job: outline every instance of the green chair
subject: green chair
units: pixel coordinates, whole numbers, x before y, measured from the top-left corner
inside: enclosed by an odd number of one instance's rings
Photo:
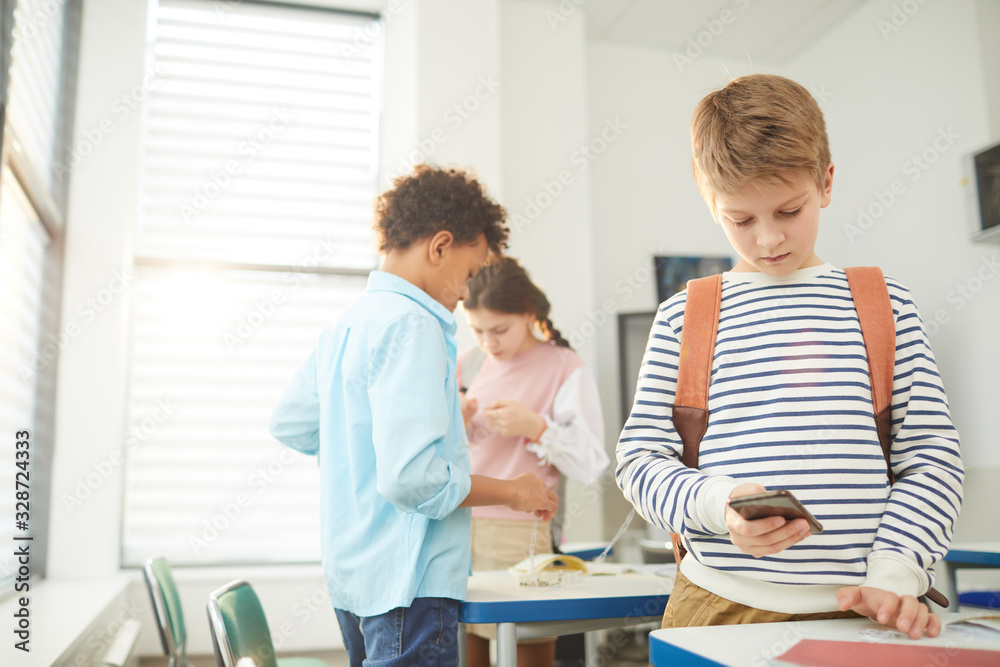
[[[209,622],[218,667],[235,667],[240,659],[251,658],[255,667],[328,667],[326,663],[315,658],[288,658],[276,659],[270,632],[263,609],[257,596],[250,584],[242,580],[236,580],[210,593],[208,607]]]
[[[164,654],[168,657],[168,667],[187,667],[188,663],[186,655],[186,633],[183,614],[178,593],[169,564],[162,558],[151,558],[144,563],[143,572],[157,624]]]

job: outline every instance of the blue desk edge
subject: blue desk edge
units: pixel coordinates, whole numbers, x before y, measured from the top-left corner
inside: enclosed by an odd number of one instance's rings
[[[590,619],[644,617],[662,615],[669,599],[669,595],[659,594],[654,596],[636,596],[617,598],[576,599],[484,602],[463,602],[460,608],[459,620],[464,623],[496,623],[515,622],[520,623],[557,620],[586,620]]]
[[[649,642],[649,655],[651,664],[655,667],[726,667],[725,665],[687,650],[683,649],[650,635]]]
[[[945,560],[956,564],[974,564],[1000,566],[1000,553],[984,551],[966,550],[960,548],[950,550],[945,557]]]

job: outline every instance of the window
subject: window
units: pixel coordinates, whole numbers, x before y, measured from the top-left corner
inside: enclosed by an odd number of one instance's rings
[[[47,538],[49,488],[54,441],[55,379],[60,348],[66,343],[59,326],[65,198],[68,180],[60,166],[71,123],[75,68],[75,46],[79,31],[79,1],[21,0],[3,3],[0,21],[0,133],[3,149],[0,158],[0,462],[0,545],[15,545],[15,538],[30,538],[30,576],[44,575]],[[0,557],[0,597],[13,589],[19,566],[10,547]],[[30,442],[29,447],[14,447],[17,440]],[[27,431],[29,438],[14,437]],[[28,463],[18,469],[14,462]]]
[[[380,48],[377,17],[264,3],[197,0],[161,0],[156,12],[152,54],[141,96],[146,104],[141,209],[135,249],[134,300],[131,307],[129,416],[122,562],[133,566],[156,554],[176,564],[319,561],[319,476],[316,460],[280,446],[266,431],[272,408],[321,333],[361,293],[376,262],[371,222],[377,179]]]

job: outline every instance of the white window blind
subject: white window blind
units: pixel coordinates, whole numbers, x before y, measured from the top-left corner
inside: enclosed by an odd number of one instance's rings
[[[139,271],[134,291],[134,325],[131,350],[130,426],[123,439],[129,458],[124,541],[126,563],[138,563],[157,553],[177,564],[233,562],[310,561],[319,560],[319,488],[317,460],[279,445],[268,433],[268,419],[283,390],[315,344],[318,333],[363,291],[366,278],[245,271],[179,271],[148,267]]]
[[[48,192],[56,191],[54,165],[56,160],[59,135],[56,124],[59,120],[64,26],[64,2],[53,0],[18,0],[15,8],[9,91],[8,125],[34,172],[40,180],[39,185]]]
[[[149,95],[142,213],[138,255],[296,266],[314,256],[317,238],[336,241],[317,261],[321,267],[371,268],[376,261],[370,226],[377,166],[377,106],[378,72],[375,45],[356,37],[371,32],[372,20],[327,11],[295,9],[244,3],[220,14],[219,3],[202,0],[163,0],[158,11],[153,69],[147,77]]]
[[[296,454],[269,437],[267,422],[284,388],[315,345],[319,333],[362,293],[368,271],[376,267],[371,207],[376,194],[380,48],[373,18],[327,11],[250,3],[224,3],[194,0],[161,0],[157,13],[145,126],[143,183],[133,293],[130,371],[129,423],[122,440],[127,464],[122,561],[132,565],[158,554],[177,564],[317,561],[320,555],[319,477],[316,459]]]
[[[35,419],[37,404],[37,375],[33,370],[40,351],[42,301],[45,255],[48,238],[29,202],[8,169],[4,168],[0,174],[0,295],[0,431],[0,462],[0,495],[4,500],[0,505],[0,544],[12,545],[12,536],[38,535],[35,531],[15,530],[15,433],[24,430],[30,431],[31,459],[39,455]],[[12,556],[12,549],[6,549],[0,560],[0,580],[16,574],[18,564]],[[44,498],[32,492],[33,507],[29,507],[29,515],[38,518]],[[29,480],[33,491],[37,488],[37,480]],[[31,529],[37,528],[37,521],[31,520]]]

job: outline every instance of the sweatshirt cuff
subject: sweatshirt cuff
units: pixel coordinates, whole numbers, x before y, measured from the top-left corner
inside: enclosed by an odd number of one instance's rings
[[[929,577],[926,571],[921,570],[917,564],[901,554],[891,551],[881,550],[869,553],[866,577],[861,586],[885,590],[900,595],[909,595],[917,597],[927,592],[930,584]]]
[[[447,469],[448,479],[444,487],[432,497],[415,506],[413,510],[435,520],[442,520],[452,514],[467,497],[471,491],[471,474],[451,463],[447,463]],[[392,502],[405,511],[405,505],[386,496]]]
[[[697,496],[697,511],[706,529],[712,534],[723,535],[728,533],[728,528],[725,521],[725,513],[728,506],[727,502],[732,491],[740,484],[728,477],[709,477],[702,485]]]

